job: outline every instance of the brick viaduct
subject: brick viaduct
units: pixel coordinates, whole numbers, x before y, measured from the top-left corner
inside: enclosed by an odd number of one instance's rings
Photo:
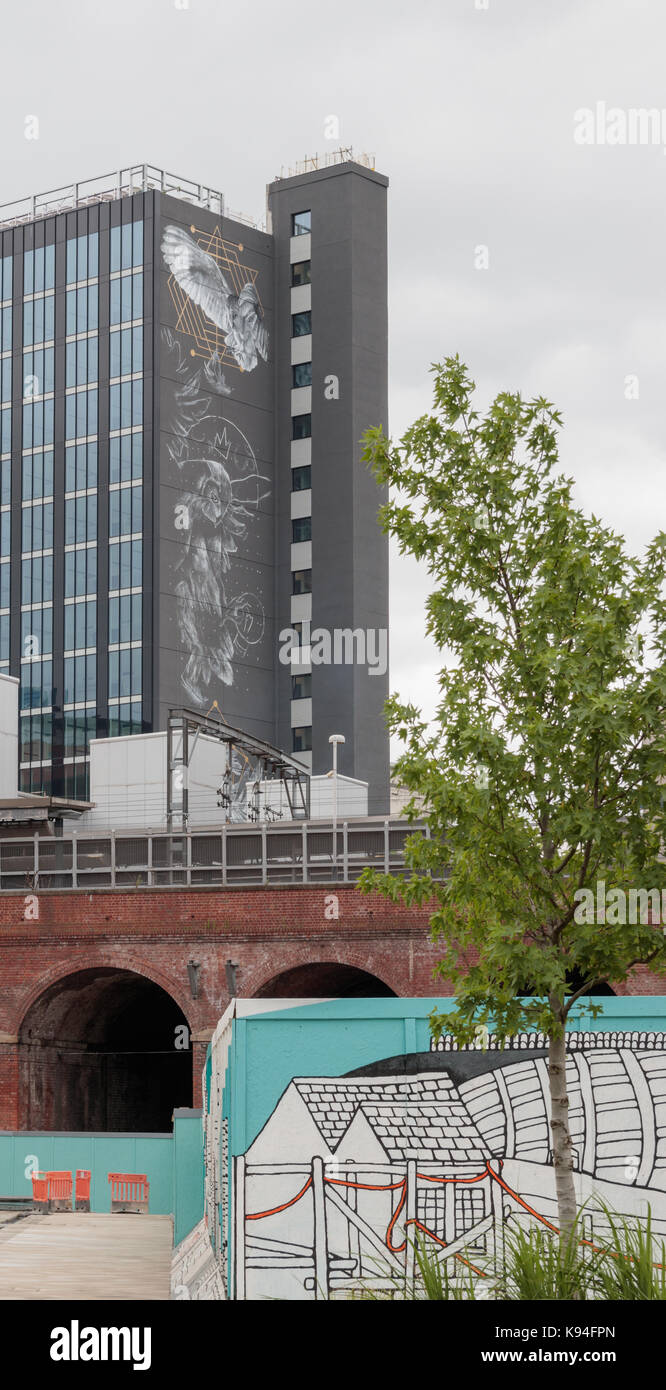
[[[173,1105],[200,1104],[200,1075],[208,1040],[230,998],[228,961],[235,965],[235,994],[245,997],[317,997],[384,994],[425,996],[448,992],[432,980],[438,950],[428,941],[428,909],[408,909],[377,896],[363,896],[354,885],[317,885],[232,888],[189,888],[41,891],[35,902],[13,891],[0,895],[0,1129],[56,1129],[167,1130]],[[662,987],[646,970],[638,970],[618,994],[654,994]]]

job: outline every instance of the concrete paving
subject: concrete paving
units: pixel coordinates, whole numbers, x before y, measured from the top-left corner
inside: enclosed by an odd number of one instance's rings
[[[0,1224],[0,1300],[167,1300],[169,1296],[172,1249],[172,1219],[168,1216],[79,1213],[56,1213],[47,1216],[33,1215]]]

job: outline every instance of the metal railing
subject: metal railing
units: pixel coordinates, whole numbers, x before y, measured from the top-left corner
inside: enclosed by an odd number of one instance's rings
[[[155,166],[141,164],[83,181],[0,205],[0,226],[17,225],[102,201],[110,201],[139,192],[155,190],[253,227],[260,226],[245,214],[226,212],[224,194],[205,185],[169,173]]]
[[[232,824],[213,829],[196,829],[177,833],[129,831],[66,834],[47,838],[36,833],[30,837],[0,839],[0,891],[31,893],[52,889],[145,888],[180,886],[233,886],[356,881],[368,865],[399,876],[405,873],[405,840],[412,834],[428,835],[427,826],[389,818],[339,821],[334,848],[332,823],[319,821],[237,826]]]
[[[298,176],[329,167],[342,163],[352,162],[375,171],[375,154],[364,152],[355,154],[352,147],[341,147],[335,150],[324,153],[306,157],[287,169],[283,166],[279,175],[276,175],[276,181]]]

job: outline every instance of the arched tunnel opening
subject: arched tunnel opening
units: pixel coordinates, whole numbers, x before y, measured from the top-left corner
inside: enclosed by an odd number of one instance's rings
[[[110,968],[96,968],[77,972],[51,985],[28,1009],[19,1033],[19,1128],[36,1130],[165,1132],[171,1129],[173,1107],[192,1105],[192,1058],[187,1020],[171,996],[154,982],[132,971]]]
[[[304,964],[284,971],[272,978],[256,991],[255,998],[315,998],[396,997],[395,992],[378,977],[359,968],[334,962]]]

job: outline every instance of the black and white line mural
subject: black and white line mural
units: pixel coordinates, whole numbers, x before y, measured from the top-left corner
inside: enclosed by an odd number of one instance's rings
[[[170,390],[166,447],[172,480],[176,485],[173,525],[182,545],[172,581],[177,605],[180,646],[188,653],[179,677],[186,701],[196,708],[208,708],[235,679],[235,662],[263,639],[265,621],[264,607],[259,592],[239,589],[233,560],[243,542],[248,542],[260,503],[270,492],[268,479],[261,475],[250,440],[224,410],[223,400],[231,394],[217,350],[199,367],[185,352],[178,336],[169,327],[162,327],[162,353],[168,357],[175,381]]]
[[[454,1052],[451,1039],[436,1053],[389,1059],[349,1076],[294,1077],[246,1153],[234,1159],[235,1296],[249,1299],[343,1297],[360,1281],[378,1287],[394,1285],[413,1274],[413,1234],[420,1230],[441,1261],[458,1260],[482,1282],[500,1258],[507,1226],[535,1223],[556,1231],[557,1214],[550,1142],[546,1052],[538,1035],[526,1035],[517,1049]],[[582,1221],[584,1238],[608,1234],[599,1200],[621,1214],[645,1216],[649,1202],[656,1238],[666,1238],[666,1037],[662,1033],[613,1035],[591,1032],[570,1036],[568,1066],[578,1203],[589,1203]]]

